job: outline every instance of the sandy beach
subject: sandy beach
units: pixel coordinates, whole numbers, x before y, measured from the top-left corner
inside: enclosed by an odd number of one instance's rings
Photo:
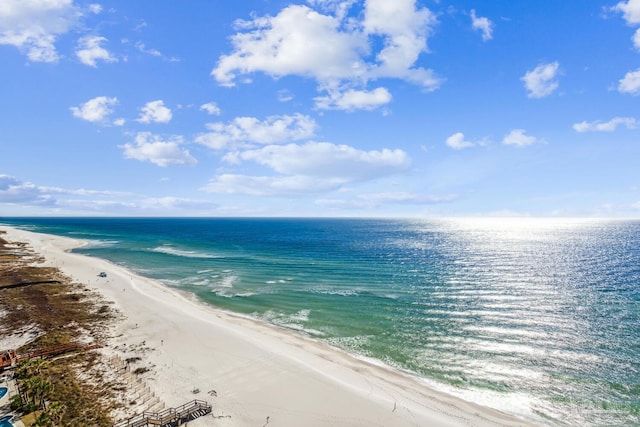
[[[206,400],[213,405],[213,414],[188,423],[193,426],[520,426],[534,425],[528,421],[439,392],[419,379],[390,368],[358,358],[310,338],[251,319],[206,306],[178,292],[103,260],[66,252],[84,243],[78,240],[29,232],[8,227],[0,227],[8,241],[26,242],[45,258],[47,265],[56,267],[76,281],[100,292],[124,317],[115,322],[108,346],[101,350],[107,355],[141,356],[143,365],[151,369],[143,377],[150,388],[168,407],[180,405],[194,399]],[[106,277],[98,277],[99,272],[106,272]]]

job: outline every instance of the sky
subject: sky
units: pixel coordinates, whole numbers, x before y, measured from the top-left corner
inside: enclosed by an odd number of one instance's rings
[[[615,217],[640,218],[640,0],[494,0],[297,0],[84,1],[80,0],[0,0],[0,216],[115,216],[416,217],[491,216]]]

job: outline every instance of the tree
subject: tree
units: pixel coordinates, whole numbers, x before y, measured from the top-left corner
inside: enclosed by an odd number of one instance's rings
[[[66,406],[60,402],[54,402],[46,409],[49,413],[49,417],[51,421],[51,426],[54,427],[58,425],[61,425],[64,414],[66,411]]]
[[[16,376],[20,379],[27,379],[34,376],[42,374],[41,373],[47,362],[43,359],[22,359],[18,364],[16,371]]]
[[[24,381],[25,392],[31,397],[32,402],[34,405],[38,404],[38,406],[44,409],[45,407],[45,403],[44,399],[47,394],[52,390],[52,383],[47,379],[40,376],[34,376]]]
[[[46,410],[42,412],[36,421],[34,425],[44,427],[55,427],[61,425],[64,414],[66,410],[66,406],[60,402],[54,402],[48,406]]]

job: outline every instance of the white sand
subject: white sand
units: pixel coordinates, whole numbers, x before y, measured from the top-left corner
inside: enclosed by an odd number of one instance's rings
[[[56,266],[75,280],[97,290],[126,317],[115,326],[107,352],[117,353],[115,346],[139,346],[144,341],[149,350],[145,352],[143,364],[154,366],[146,381],[155,394],[169,406],[177,406],[196,398],[213,403],[213,416],[206,416],[188,423],[194,426],[275,426],[525,426],[533,423],[434,390],[418,379],[392,369],[356,358],[325,344],[261,322],[205,306],[152,280],[141,277],[103,260],[65,252],[83,243],[78,240],[29,232],[1,226],[7,241],[27,242],[52,265]],[[96,276],[100,271],[107,272],[107,279]]]

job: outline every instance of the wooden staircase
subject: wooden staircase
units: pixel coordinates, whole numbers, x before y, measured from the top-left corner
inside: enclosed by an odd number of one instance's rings
[[[212,405],[205,401],[198,400],[194,400],[178,407],[165,409],[159,412],[150,412],[146,411],[141,414],[119,422],[113,425],[113,427],[144,427],[148,426],[171,427],[179,426],[186,422],[211,413],[212,411]]]

